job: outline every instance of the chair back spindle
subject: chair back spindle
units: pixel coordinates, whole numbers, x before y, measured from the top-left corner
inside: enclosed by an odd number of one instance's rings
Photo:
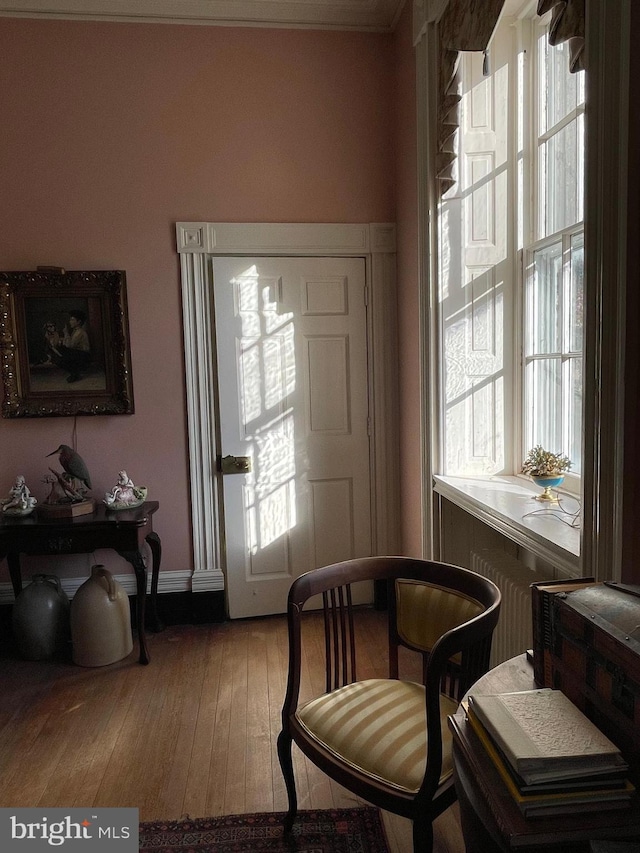
[[[333,588],[322,593],[325,643],[326,671],[326,691],[328,692],[356,681],[356,656],[351,585],[346,585]]]

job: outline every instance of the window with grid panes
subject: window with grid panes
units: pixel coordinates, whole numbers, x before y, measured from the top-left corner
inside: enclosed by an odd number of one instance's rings
[[[578,476],[581,470],[582,394],[582,354],[584,295],[584,236],[583,232],[584,180],[584,122],[585,88],[584,72],[570,74],[567,45],[549,46],[546,27],[537,23],[534,29],[534,53],[530,81],[533,102],[531,136],[531,199],[529,229],[530,241],[523,253],[523,419],[522,456],[531,447],[540,444],[549,450],[566,453],[572,461],[571,472]],[[526,93],[520,92],[520,109],[527,102]]]
[[[442,474],[460,476],[517,473],[528,450],[537,444],[570,457],[573,483],[581,468],[582,355],[584,242],[583,233],[584,181],[584,73],[570,73],[567,45],[548,45],[548,22],[537,17],[520,24],[517,31],[508,22],[500,25],[491,47],[488,74],[481,54],[463,53],[461,61],[462,95],[457,151],[457,183],[443,196],[439,210],[439,303],[442,419],[441,424]]]

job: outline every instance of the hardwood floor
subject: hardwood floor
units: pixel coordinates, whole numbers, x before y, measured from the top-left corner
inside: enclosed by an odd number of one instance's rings
[[[275,750],[286,679],[287,640],[284,616],[211,625],[173,627],[148,638],[151,662],[147,667],[137,664],[137,647],[126,660],[103,668],[81,668],[70,663],[25,661],[10,657],[0,660],[0,806],[38,806],[126,806],[139,807],[141,821],[286,809],[286,797]],[[357,805],[360,801],[321,773],[296,750],[295,766],[300,808],[324,808]],[[385,671],[386,649],[383,614],[368,610],[358,613],[358,628],[369,652],[358,675],[367,678]],[[435,853],[464,853],[456,805],[435,821]],[[385,823],[392,853],[411,852],[410,822],[385,813]],[[322,674],[316,658],[307,657],[303,690],[308,697],[321,690]],[[407,656],[403,664],[410,668],[418,665]]]

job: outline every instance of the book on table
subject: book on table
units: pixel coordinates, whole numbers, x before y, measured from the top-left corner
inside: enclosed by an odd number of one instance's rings
[[[545,782],[559,782],[589,776],[603,776],[627,771],[628,767],[619,750],[561,691],[548,688],[491,695],[469,695],[469,709],[486,730],[512,769],[529,785]]]
[[[627,779],[623,769],[618,769],[611,773],[578,777],[570,780],[557,781],[528,784],[521,778],[502,755],[487,731],[475,715],[471,706],[467,706],[467,719],[492,763],[498,772],[508,791],[525,817],[540,817],[594,810],[607,810],[629,806],[634,787]]]

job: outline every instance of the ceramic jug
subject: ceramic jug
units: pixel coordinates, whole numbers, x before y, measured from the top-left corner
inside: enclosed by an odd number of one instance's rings
[[[132,650],[133,646],[130,611],[128,597],[123,588],[103,565],[94,565],[91,570],[91,576],[77,591],[71,603],[71,623],[72,655],[74,663],[86,667],[103,666],[117,661],[127,656]]]
[[[12,621],[14,637],[20,654],[28,660],[39,660],[51,658],[55,654],[67,650],[69,638],[69,601],[61,586],[59,578],[53,575],[35,574],[32,578],[32,582],[19,593],[13,606]]]

